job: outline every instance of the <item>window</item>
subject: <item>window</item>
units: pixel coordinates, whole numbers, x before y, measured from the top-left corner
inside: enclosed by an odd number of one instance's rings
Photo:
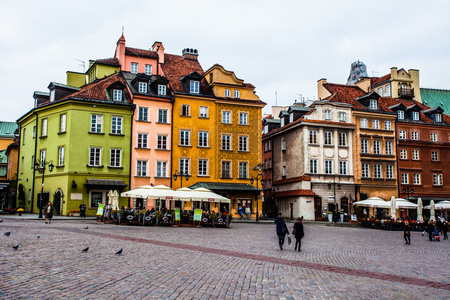
[[[225,89],[225,97],[231,97],[231,93],[230,89]]]
[[[90,151],[89,166],[100,166],[101,164],[101,148],[90,147]]]
[[[111,127],[112,125],[111,132],[113,134],[122,134],[122,124],[123,118],[121,117],[116,116],[112,116],[112,120]]]
[[[435,114],[435,121],[438,122],[442,122],[442,114]]]
[[[414,185],[420,185],[421,183],[421,181],[420,174],[417,174],[417,173],[413,175],[413,181]]]
[[[208,160],[204,159],[199,159],[198,162],[198,176],[208,176]]]
[[[110,154],[110,166],[113,167],[120,167],[121,165],[121,150],[119,149],[111,149]]]
[[[42,122],[41,131],[41,135],[42,137],[46,137],[47,135],[47,127],[48,121],[47,119],[43,119]]]
[[[270,170],[272,167],[272,160],[270,157],[268,161],[269,166],[268,166]]]
[[[180,158],[180,173],[184,174],[188,174],[190,173],[189,170],[189,164],[190,160],[187,158]]]
[[[113,101],[122,101],[122,90],[120,90],[114,89],[113,92]]]
[[[248,177],[248,163],[246,162],[239,162],[239,178],[242,179],[247,179]]]
[[[362,164],[362,177],[365,178],[369,178],[370,176],[370,165],[368,164]]]
[[[361,141],[361,153],[369,153],[369,140],[363,139]]]
[[[339,146],[347,146],[347,133],[343,132],[339,132]]]
[[[190,93],[200,94],[199,93],[200,82],[198,81],[190,81]]]
[[[392,122],[390,121],[386,121],[384,122],[385,126],[385,130],[392,130]]]
[[[391,179],[395,178],[394,177],[394,173],[393,172],[394,166],[392,165],[386,165],[386,178]]]
[[[96,133],[101,133],[102,131],[102,115],[92,114],[91,117],[91,132]]]
[[[342,175],[347,175],[347,161],[340,161],[339,164],[339,174]]]
[[[158,109],[158,123],[162,123],[167,124],[168,122],[168,110],[166,109]]]
[[[264,152],[267,152],[268,148],[268,143],[266,143],[268,142],[264,143]]]
[[[152,65],[145,64],[145,69],[144,71],[146,75],[152,75]]]
[[[208,132],[203,131],[199,131],[198,136],[198,146],[201,147],[208,147]]]
[[[162,150],[167,150],[167,136],[165,135],[157,135],[157,149]]]
[[[433,185],[443,185],[443,183],[442,174],[433,174]]]
[[[408,184],[409,182],[408,177],[408,173],[402,173],[402,177],[401,175],[402,180],[402,184]]]
[[[239,151],[248,151],[248,136],[239,136]]]
[[[344,122],[346,122],[346,113],[344,112],[339,112],[339,121]]]
[[[269,149],[267,150],[271,151],[272,149],[272,143],[271,139],[268,143],[268,147]]]
[[[294,120],[294,114],[292,113],[290,114],[289,115],[289,123],[292,123]]]
[[[399,110],[397,111],[398,119],[404,119],[404,111],[403,110]]]
[[[156,166],[156,177],[167,177],[167,162],[165,161],[157,161]]]
[[[242,112],[240,112],[239,115],[239,125],[248,125],[248,113]]]
[[[33,126],[33,130],[32,134],[33,140],[36,136],[37,130],[36,131],[36,126]],[[449,141],[450,139],[450,134],[449,136]]]
[[[285,120],[283,116],[280,120],[280,126],[283,127],[284,127],[285,123]]]
[[[412,150],[412,160],[419,160],[419,150]]]
[[[361,121],[360,119],[361,126],[359,127],[364,128],[368,128],[368,120],[365,118],[361,118]]]
[[[310,138],[309,143],[312,144],[317,144],[317,131],[315,130],[310,130]]]
[[[431,137],[430,135],[431,141],[437,141],[437,133],[431,133]]]
[[[318,172],[318,161],[316,160],[310,160],[310,173],[315,174],[319,173]]]
[[[286,177],[287,175],[287,173],[286,166],[283,166],[282,169],[282,177]]]
[[[379,120],[373,120],[372,123],[372,128],[375,129],[380,129],[380,124]]]
[[[166,85],[158,85],[158,95],[166,95],[167,93],[167,89]]]
[[[231,162],[229,161],[222,161],[222,178],[231,178]]]
[[[61,114],[60,117],[60,131],[61,133],[66,132],[66,114]]]
[[[24,156],[21,157],[21,162],[20,167],[21,165],[21,171],[20,171],[22,175],[24,172]]]
[[[331,160],[325,160],[325,173],[328,174],[333,174],[333,161]]]
[[[63,147],[59,147],[58,150],[58,166],[64,166],[64,160],[65,148]]]
[[[377,100],[373,99],[371,99],[370,102],[370,109],[375,110],[379,109],[378,108],[377,104]],[[381,90],[382,92],[382,87]]]
[[[326,145],[330,145],[334,144],[332,142],[332,132],[326,131],[324,131],[324,144]]]
[[[282,139],[281,144],[281,150],[284,150],[282,151],[286,150],[286,139]]]
[[[234,90],[234,98],[240,98],[240,91],[238,90]]]
[[[138,160],[137,163],[136,177],[137,176],[147,176],[147,161]]]
[[[431,160],[434,161],[439,161],[439,155],[438,151],[432,151],[432,156]]]
[[[138,114],[138,120],[141,121],[148,121],[148,108],[146,107],[139,107]]]
[[[202,118],[208,118],[208,107],[204,106],[200,106],[200,110],[199,117]]]
[[[382,178],[381,165],[379,164],[374,164],[374,177],[377,178]]]
[[[411,134],[411,139],[414,140],[418,140],[418,131],[412,131]]]
[[[392,155],[392,141],[386,141],[385,147],[386,153],[386,155]]]
[[[378,95],[382,96],[383,94],[383,87],[379,87],[381,88],[378,88]]]
[[[137,148],[148,148],[148,136],[149,135],[145,134],[138,133],[137,146]]]
[[[386,92],[385,96],[389,96],[387,97],[391,96],[391,88],[389,84],[387,85],[386,86]]]
[[[180,130],[180,146],[190,146],[190,131],[186,130]]]
[[[143,82],[139,82],[139,87],[138,89],[139,93],[147,93],[147,83]]]
[[[327,120],[331,120],[331,110],[325,110],[324,113],[324,119]]]
[[[222,146],[221,150],[231,150],[231,135],[225,134],[223,134],[222,137]]]
[[[231,122],[231,112],[229,111],[222,111],[222,123],[226,124],[230,124]]]
[[[181,107],[181,116],[190,116],[190,105],[184,104],[182,104]]]
[[[407,150],[405,149],[401,149],[400,152],[400,159],[407,159]]]
[[[22,140],[22,144],[25,145],[26,132],[26,128],[24,128],[23,131]]]
[[[412,112],[413,121],[414,120],[419,120],[419,112],[413,111],[415,112]]]
[[[131,73],[136,74],[138,73],[138,63],[131,62],[131,67],[130,71]]]
[[[92,191],[90,197],[90,202],[89,207],[94,208],[98,207],[98,204],[103,202],[103,192],[99,191]]]
[[[374,140],[373,144],[374,148],[374,154],[381,154],[381,141],[379,140]]]
[[[406,139],[407,135],[406,136],[406,131],[402,130],[400,130],[399,133],[399,138],[402,139]]]
[[[268,169],[268,165],[267,160],[264,160],[264,168],[265,170]]]

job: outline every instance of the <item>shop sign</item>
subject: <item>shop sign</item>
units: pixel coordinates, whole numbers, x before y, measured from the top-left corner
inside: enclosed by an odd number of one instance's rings
[[[82,200],[83,196],[82,198],[83,194],[81,193],[71,193],[70,198],[72,200]]]
[[[202,217],[202,209],[195,209],[194,212],[194,217],[193,221],[201,221]]]

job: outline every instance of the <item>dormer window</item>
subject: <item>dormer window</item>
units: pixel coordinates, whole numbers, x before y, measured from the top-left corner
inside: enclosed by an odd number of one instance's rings
[[[55,89],[54,89],[50,91],[50,102],[53,102],[55,99]]]
[[[198,81],[190,81],[190,93],[192,93],[199,94],[200,90],[200,82]]]
[[[371,99],[370,102],[370,109],[375,110],[377,110],[378,109],[377,100],[373,99]]]
[[[134,74],[137,74],[138,72],[138,63],[136,63],[132,62],[131,65],[130,72]]]
[[[346,113],[344,112],[339,112],[339,121],[342,122],[346,122]]]
[[[139,93],[147,93],[147,83],[143,82],[139,82]]]
[[[331,120],[331,110],[325,110],[324,113],[324,119],[327,120]]]
[[[122,101],[122,90],[114,89],[113,92],[113,100],[116,101]]]
[[[413,120],[419,120],[419,112],[414,111],[413,113],[412,111],[412,116]]]
[[[238,90],[234,90],[234,98],[240,98],[240,91]]]
[[[289,121],[291,124],[294,120],[294,115],[292,112],[289,116]]]
[[[435,113],[435,121],[438,122],[442,122],[442,114],[437,113],[436,115]]]
[[[158,85],[158,95],[166,95],[166,85]]]
[[[280,121],[280,126],[283,127],[285,125],[284,118],[281,118]]]
[[[397,112],[398,116],[398,119],[404,119],[404,111],[402,110],[398,110]]]

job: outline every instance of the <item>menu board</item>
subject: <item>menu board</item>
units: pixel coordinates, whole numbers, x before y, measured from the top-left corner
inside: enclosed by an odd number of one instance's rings
[[[98,206],[97,215],[98,215],[102,216],[103,214],[105,204],[100,204],[99,202]]]
[[[180,213],[180,208],[175,208],[175,221],[179,221],[181,220]]]
[[[201,221],[202,215],[202,209],[195,209],[194,212],[194,219],[192,220],[197,221]]]

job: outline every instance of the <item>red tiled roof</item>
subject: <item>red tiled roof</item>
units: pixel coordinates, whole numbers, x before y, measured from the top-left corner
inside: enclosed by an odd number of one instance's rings
[[[301,196],[315,196],[316,194],[311,190],[301,189],[297,189],[299,190],[294,190],[278,192],[278,191],[275,192],[275,196],[278,198],[282,197]]]
[[[129,55],[142,57],[153,58],[157,58],[159,57],[157,52],[156,51],[140,49],[128,47],[125,47],[125,55]]]
[[[305,175],[297,177],[296,177],[284,179],[278,180],[273,182],[274,185],[278,184],[282,184],[296,182],[300,182],[304,180],[306,181],[310,181],[312,179],[309,176]]]
[[[161,65],[166,78],[169,80],[171,88],[174,92],[183,93],[187,92],[184,89],[180,79],[194,72],[198,72],[199,74],[203,76],[204,72],[198,60],[194,59],[187,59],[182,56],[169,54],[164,54],[164,64]],[[202,77],[200,84],[202,92],[207,95],[213,95],[206,80]]]
[[[386,74],[388,75],[385,75],[381,77],[372,77],[371,80],[371,86],[374,86],[387,80],[391,78],[391,74]]]
[[[100,63],[104,64],[120,66],[119,61],[117,58],[106,58],[104,59],[98,59],[94,62],[99,63]]]

